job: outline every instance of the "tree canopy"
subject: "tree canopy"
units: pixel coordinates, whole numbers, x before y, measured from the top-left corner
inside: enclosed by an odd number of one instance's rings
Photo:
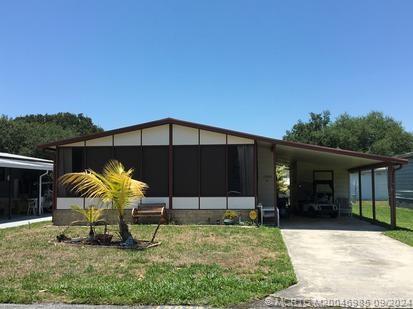
[[[291,130],[288,130],[283,138],[285,140],[294,141],[344,149],[391,156],[413,151],[413,134],[405,130],[401,123],[388,116],[380,112],[371,112],[364,116],[351,116],[346,113],[339,115],[333,122],[329,111],[325,111],[321,113],[310,113],[308,122],[304,122],[300,120],[293,126]]]
[[[61,139],[69,138],[82,135],[101,132],[103,129],[93,123],[92,119],[81,114],[59,113],[58,114],[34,115],[30,115],[14,118],[10,118],[4,115],[0,116],[0,152],[5,152],[22,155],[41,157],[46,157],[45,153],[37,149],[37,145]]]

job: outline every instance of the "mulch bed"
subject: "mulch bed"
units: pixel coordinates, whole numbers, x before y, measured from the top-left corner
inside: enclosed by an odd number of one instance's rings
[[[53,242],[56,244],[63,244],[77,246],[90,246],[102,248],[113,248],[117,249],[136,250],[142,250],[147,249],[158,246],[162,243],[160,242],[152,242],[145,240],[137,240],[136,244],[132,246],[126,246],[119,241],[112,241],[109,243],[102,244],[97,241],[92,241],[86,238],[72,238],[74,239],[66,238],[68,239]]]

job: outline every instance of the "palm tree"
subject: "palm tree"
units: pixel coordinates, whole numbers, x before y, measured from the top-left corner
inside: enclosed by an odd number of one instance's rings
[[[126,241],[127,239],[132,237],[127,224],[124,220],[124,212],[126,207],[136,200],[144,196],[144,192],[147,187],[145,183],[132,179],[133,169],[125,170],[124,166],[119,162],[115,160],[110,160],[105,166],[102,173],[98,173],[90,169],[76,173],[69,173],[60,177],[60,180],[63,185],[67,186],[73,191],[84,197],[93,198],[100,198],[103,203],[111,204],[113,209],[117,209],[119,221],[119,231],[122,241]]]
[[[97,223],[101,221],[103,214],[103,209],[92,206],[85,209],[77,205],[72,205],[71,207],[72,211],[79,213],[83,218],[89,227],[89,239],[94,241],[95,237],[95,231],[94,227],[95,227]],[[71,224],[78,222],[80,221],[75,221]]]

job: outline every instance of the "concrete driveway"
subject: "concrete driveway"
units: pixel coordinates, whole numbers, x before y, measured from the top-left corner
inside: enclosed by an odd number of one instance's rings
[[[402,304],[392,306],[392,301],[379,305],[377,300],[401,300],[408,301],[404,307],[413,307],[413,248],[400,242],[383,235],[381,228],[354,218],[325,219],[295,218],[290,222],[286,222],[282,228],[282,233],[287,246],[296,273],[298,277],[298,284],[272,296],[279,299],[305,299],[350,301],[363,299],[371,302],[371,307],[400,307]],[[349,303],[348,307],[354,306]]]

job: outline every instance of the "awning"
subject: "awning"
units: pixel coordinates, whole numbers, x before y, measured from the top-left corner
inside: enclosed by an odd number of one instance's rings
[[[53,169],[53,163],[42,162],[38,162],[25,160],[20,160],[12,159],[0,158],[0,167],[14,168],[25,169],[41,170],[48,171],[52,171]]]

